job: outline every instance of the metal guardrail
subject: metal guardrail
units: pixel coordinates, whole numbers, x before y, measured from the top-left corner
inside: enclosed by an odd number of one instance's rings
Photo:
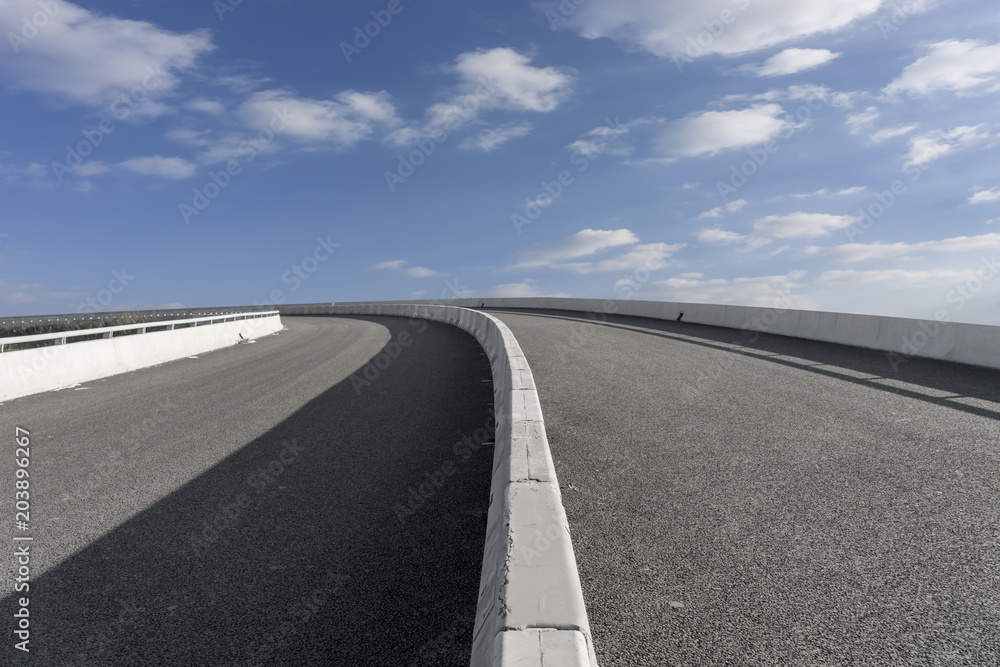
[[[26,316],[0,317],[0,336],[6,330],[28,326],[60,324],[77,324],[112,319],[120,316],[126,311],[109,311],[102,312],[67,314],[55,314],[40,316]],[[274,310],[273,306],[236,306],[234,307],[217,307],[136,311],[149,321],[160,321],[186,318],[263,312]]]
[[[192,326],[200,326],[231,321],[245,320],[280,315],[278,310],[269,311],[239,312],[227,312],[217,313],[213,316],[183,319],[156,320],[133,324],[88,328],[74,330],[0,338],[0,353],[4,353],[4,348],[11,345],[34,342],[53,341],[53,345],[65,345],[73,338],[92,337],[98,334],[103,338],[112,338],[117,332],[132,331],[137,334],[147,334],[147,329],[170,330]]]

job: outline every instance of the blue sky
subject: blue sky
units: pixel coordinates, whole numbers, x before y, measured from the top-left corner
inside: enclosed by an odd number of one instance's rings
[[[0,96],[0,315],[146,308],[480,296],[556,295],[732,303],[1000,323],[1000,264],[1000,122],[1000,6],[985,0],[702,0],[565,0],[561,2],[182,0],[107,1],[7,0],[0,5]]]

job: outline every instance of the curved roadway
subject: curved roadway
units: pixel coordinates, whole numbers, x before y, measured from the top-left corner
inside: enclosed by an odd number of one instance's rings
[[[490,311],[514,332],[533,370],[570,525],[598,657],[602,667],[645,665],[1000,665],[1000,372],[914,358],[894,372],[885,353],[775,336],[746,337],[738,331],[678,322],[611,316],[602,321],[563,311]]]
[[[0,408],[5,446],[9,453],[0,464],[0,497],[14,507],[14,425],[31,431],[31,654],[22,656],[12,647],[14,556],[4,557],[2,586],[7,638],[0,664],[12,656],[40,665],[468,665],[481,564],[492,457],[492,387],[488,362],[473,337],[451,326],[389,317],[375,318],[283,318],[287,329],[276,336],[69,389],[9,401]],[[385,368],[365,386],[351,379],[373,357]],[[9,550],[15,544],[12,512],[6,513]]]

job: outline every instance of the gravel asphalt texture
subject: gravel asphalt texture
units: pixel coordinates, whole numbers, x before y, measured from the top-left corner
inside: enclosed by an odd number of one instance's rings
[[[1000,371],[912,358],[894,371],[885,353],[764,334],[757,341],[734,330],[688,323],[616,316],[595,320],[578,312],[486,310],[512,328],[534,372],[571,531],[597,654],[602,667],[688,665],[1000,665]]]
[[[0,406],[0,427],[9,453],[0,464],[0,497],[14,508],[14,425],[31,432],[31,653],[13,649],[14,577],[14,556],[3,558],[3,612],[8,621],[0,665],[468,665],[485,533],[492,455],[492,383],[487,358],[471,335],[447,325],[389,317],[286,317],[279,335],[59,391],[12,400]],[[384,367],[369,385],[357,386],[350,379],[375,357]],[[425,494],[413,513],[400,512],[412,491]],[[14,545],[13,513],[5,512],[7,544]]]

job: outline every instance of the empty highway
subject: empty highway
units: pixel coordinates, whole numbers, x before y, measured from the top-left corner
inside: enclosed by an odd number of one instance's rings
[[[613,315],[597,323],[578,312],[487,310],[511,327],[532,367],[571,530],[598,658],[602,667],[646,665],[1000,665],[1000,372],[914,358],[894,372],[885,353],[775,336],[749,337],[736,330]]]
[[[492,458],[492,387],[487,359],[473,337],[451,326],[397,318],[286,318],[280,335],[71,388],[9,401],[0,408],[9,453],[0,465],[0,495],[14,507],[14,426],[31,431],[30,654],[25,665],[468,665],[479,580]],[[4,559],[4,607],[9,629],[17,595],[12,595],[16,565],[13,555]],[[11,511],[4,529],[10,546],[16,532]],[[9,645],[3,654],[22,657]]]

